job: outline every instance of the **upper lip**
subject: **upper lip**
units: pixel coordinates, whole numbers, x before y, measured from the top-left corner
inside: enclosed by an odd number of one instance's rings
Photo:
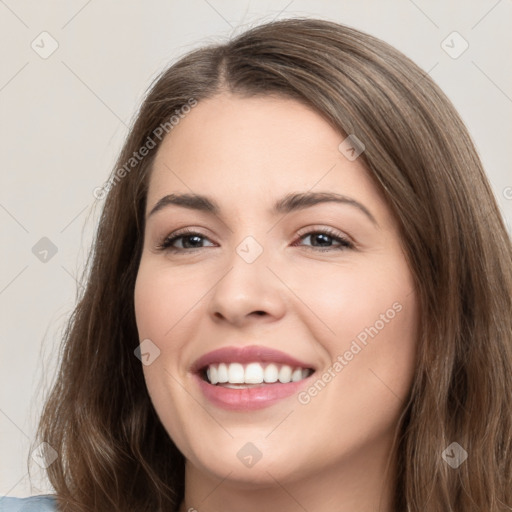
[[[271,362],[290,366],[294,368],[299,367],[309,369],[316,369],[310,364],[299,360],[281,351],[269,347],[254,345],[249,346],[228,346],[207,353],[199,357],[192,365],[191,371],[195,373],[199,372],[211,364],[226,363],[232,363]]]

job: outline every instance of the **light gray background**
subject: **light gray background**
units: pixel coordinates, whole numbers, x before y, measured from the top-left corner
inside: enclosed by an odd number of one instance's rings
[[[56,1],[0,0],[0,42],[1,48],[0,89],[1,149],[0,218],[2,241],[0,279],[1,345],[0,372],[0,495],[22,496],[52,491],[35,462],[31,487],[25,464],[45,390],[53,378],[63,326],[73,307],[76,289],[101,205],[93,196],[93,190],[105,182],[143,94],[153,78],[170,63],[188,51],[207,42],[220,41],[251,26],[277,18],[315,16],[344,23],[380,37],[409,56],[433,77],[454,103],[468,127],[481,156],[509,229],[512,224],[511,122],[512,114],[512,68],[509,54],[512,47],[512,0],[446,1],[407,0],[351,1],[276,0],[258,1],[238,0],[136,1],[90,0]],[[467,50],[455,60],[440,45],[455,30],[470,44]],[[42,237],[48,237],[59,251],[44,263],[31,250]],[[50,36],[39,36],[45,30],[59,44],[56,52],[44,59],[31,47],[32,43],[41,52],[52,48]],[[450,37],[446,43],[458,51],[461,41]]]

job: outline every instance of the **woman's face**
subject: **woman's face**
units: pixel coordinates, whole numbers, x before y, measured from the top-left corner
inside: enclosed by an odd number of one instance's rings
[[[197,474],[255,484],[298,481],[339,467],[363,472],[374,462],[381,467],[412,384],[416,348],[417,306],[412,276],[403,253],[397,224],[357,154],[341,144],[344,139],[321,116],[295,100],[266,97],[243,98],[225,93],[201,102],[174,127],[158,150],[150,179],[147,201],[144,247],[135,289],[135,306],[148,392],[164,427]]]

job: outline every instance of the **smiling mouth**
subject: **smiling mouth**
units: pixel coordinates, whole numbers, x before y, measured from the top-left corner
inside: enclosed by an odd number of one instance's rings
[[[211,364],[199,370],[199,374],[203,380],[212,385],[232,389],[243,389],[278,384],[287,384],[293,382],[298,382],[307,378],[315,372],[312,368],[294,367],[284,364],[270,362],[264,363],[256,362],[252,362],[245,364],[233,362],[231,363],[225,363]]]

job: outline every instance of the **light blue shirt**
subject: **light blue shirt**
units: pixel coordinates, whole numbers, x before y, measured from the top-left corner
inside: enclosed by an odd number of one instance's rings
[[[6,496],[0,497],[0,512],[57,512],[56,501],[52,495],[39,495],[25,498],[5,497]]]

